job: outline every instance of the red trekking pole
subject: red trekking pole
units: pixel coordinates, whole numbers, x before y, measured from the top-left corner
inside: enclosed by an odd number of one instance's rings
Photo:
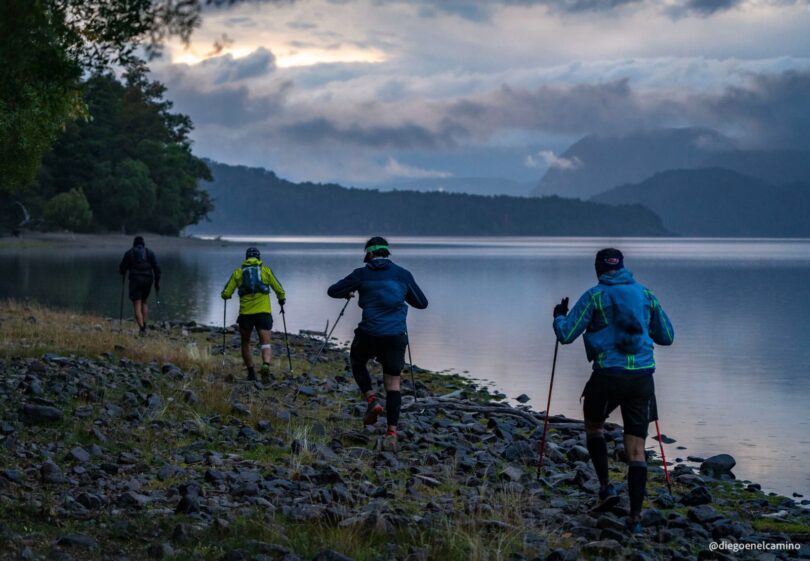
[[[665,474],[665,478],[666,484],[668,488],[669,494],[672,495],[672,491],[670,478],[668,470],[666,458],[663,446],[663,442],[661,436],[658,420],[656,418],[655,423],[659,444],[662,458]]]
[[[544,453],[549,420],[550,407],[553,385],[559,344],[559,340],[555,340],[555,344],[550,383],[549,389],[542,437],[539,456],[539,461],[537,469],[537,476],[539,480],[544,460]]]

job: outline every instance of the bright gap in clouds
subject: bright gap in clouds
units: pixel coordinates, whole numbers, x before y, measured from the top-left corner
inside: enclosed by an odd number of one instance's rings
[[[365,49],[355,49],[347,47],[342,47],[338,49],[323,49],[313,48],[293,49],[277,48],[268,46],[275,56],[275,65],[280,68],[288,68],[310,66],[319,64],[380,63],[387,61],[383,52]],[[169,50],[171,64],[182,64],[195,65],[211,58],[229,55],[236,59],[244,58],[254,52],[259,47],[255,46],[244,46],[224,49],[214,52],[202,53],[192,47],[172,46]]]

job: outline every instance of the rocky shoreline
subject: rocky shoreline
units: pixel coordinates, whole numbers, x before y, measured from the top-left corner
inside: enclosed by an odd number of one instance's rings
[[[310,374],[308,364],[321,342],[309,337],[291,337],[295,375],[288,374],[280,335],[274,338],[274,380],[268,384],[246,382],[238,358],[238,336],[230,331],[226,357],[221,354],[222,330],[188,323],[165,323],[141,340],[124,333],[99,341],[117,327],[114,322],[86,316],[66,316],[62,330],[74,330],[82,349],[45,334],[44,322],[59,322],[56,312],[8,306],[0,312],[3,346],[0,361],[0,538],[3,559],[50,560],[198,559],[224,561],[503,559],[513,561],[596,559],[670,560],[810,558],[810,514],[791,498],[767,496],[754,484],[712,479],[681,463],[672,469],[673,497],[666,490],[659,461],[650,458],[650,482],[641,537],[623,532],[626,499],[611,513],[591,514],[597,483],[585,449],[583,422],[559,416],[550,417],[546,465],[539,481],[536,476],[537,444],[542,433],[543,415],[525,406],[510,407],[465,378],[418,371],[415,392],[408,376],[403,377],[404,406],[398,455],[379,450],[384,426],[362,427],[362,409],[343,348],[328,348]],[[624,483],[620,427],[608,425],[612,480]],[[709,549],[724,539],[738,549],[747,544],[804,544],[790,551]]]

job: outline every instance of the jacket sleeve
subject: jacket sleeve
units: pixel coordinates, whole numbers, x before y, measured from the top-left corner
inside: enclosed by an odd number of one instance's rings
[[[343,279],[330,286],[327,291],[328,295],[333,298],[346,298],[350,293],[358,290],[362,283],[360,275],[360,270],[354,270],[353,272]]]
[[[661,306],[657,298],[649,291],[647,293],[650,299],[651,313],[649,331],[650,336],[656,344],[664,346],[672,345],[674,338],[674,329],[669,318]]]
[[[119,265],[119,272],[121,275],[125,275],[129,268],[129,257],[130,253],[128,250],[124,255],[120,264]]]
[[[229,279],[222,291],[221,296],[224,299],[230,299],[234,292],[240,284],[241,278],[241,269],[236,269],[232,274]]]
[[[287,296],[282,286],[275,276],[271,269],[267,266],[263,266],[262,270],[263,276],[263,281],[270,286],[275,293],[278,300],[283,300]]]
[[[590,323],[593,313],[594,308],[590,290],[582,295],[573,308],[566,317],[561,315],[554,318],[553,327],[558,341],[563,344],[569,344],[578,338],[586,329]]]
[[[408,279],[407,283],[408,290],[405,297],[405,301],[411,306],[417,309],[425,309],[428,305],[428,301],[424,294],[418,285],[410,272],[407,275]]]
[[[147,257],[150,264],[154,273],[155,281],[158,285],[161,277],[161,270],[157,262],[156,256],[153,251],[149,250]]]

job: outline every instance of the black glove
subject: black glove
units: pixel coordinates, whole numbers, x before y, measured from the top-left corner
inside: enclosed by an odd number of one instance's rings
[[[569,301],[569,297],[564,297],[559,304],[555,305],[553,312],[554,318],[561,316],[566,316],[569,311],[568,305]]]
[[[346,297],[347,301],[348,300],[352,299],[355,295],[354,291],[351,291]]]
[[[283,308],[286,302],[286,299],[284,298],[280,299],[278,301],[279,306]]]

